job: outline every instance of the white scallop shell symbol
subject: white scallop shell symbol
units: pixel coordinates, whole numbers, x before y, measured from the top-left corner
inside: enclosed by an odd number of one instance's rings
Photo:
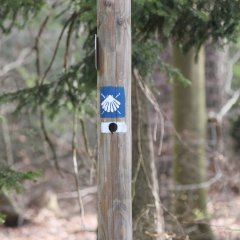
[[[104,111],[108,112],[108,113],[112,112],[116,112],[119,107],[120,107],[121,103],[117,100],[111,95],[109,95],[101,104],[102,107]]]

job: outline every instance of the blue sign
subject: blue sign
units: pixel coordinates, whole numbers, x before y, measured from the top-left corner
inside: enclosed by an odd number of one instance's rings
[[[124,118],[125,116],[125,94],[124,87],[105,86],[107,87],[101,87],[100,90],[100,114],[101,118]]]

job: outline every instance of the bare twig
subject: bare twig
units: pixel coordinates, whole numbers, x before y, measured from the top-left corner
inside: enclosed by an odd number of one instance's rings
[[[163,140],[164,134],[164,118],[158,103],[156,99],[151,91],[147,86],[147,85],[143,83],[142,79],[137,69],[134,69],[133,72],[141,89],[143,93],[147,98],[154,108],[154,109],[158,115],[160,120],[160,127],[161,133],[159,145],[158,151],[158,155],[160,156],[162,151]]]
[[[193,184],[179,185],[175,185],[170,187],[171,190],[178,191],[192,191],[194,190],[208,188],[215,183],[221,179],[223,175],[221,171],[218,171],[216,175],[212,178],[205,182]]]
[[[177,225],[179,228],[183,236],[186,236],[186,234],[182,226],[177,217],[178,216],[176,216],[170,211],[160,202],[159,203],[164,211],[165,212],[170,216]]]
[[[68,59],[69,49],[71,37],[73,29],[75,23],[76,15],[77,17],[76,12],[75,15],[74,13],[70,23],[67,36],[66,43],[65,51],[64,56],[64,62],[63,67],[66,73],[68,66]]]
[[[77,191],[73,191],[71,192],[67,192],[58,194],[58,199],[69,199],[78,198],[78,193]],[[93,186],[91,187],[90,187],[83,189],[80,190],[81,196],[81,198],[83,198],[91,194],[95,194],[97,191],[97,186]]]
[[[75,109],[73,119],[73,128],[72,145],[72,157],[74,169],[74,172],[75,180],[77,188],[78,200],[80,208],[81,214],[82,225],[84,226],[84,208],[82,199],[81,195],[80,186],[79,175],[77,159],[77,127],[78,113],[77,109]]]
[[[75,234],[85,232],[96,233],[97,229],[89,229],[85,228],[83,229],[77,230],[72,233]]]
[[[158,114],[156,114],[155,125],[154,126],[153,135],[153,139],[156,143],[157,140],[157,136],[158,124],[159,119]]]
[[[236,90],[238,91],[235,91],[231,98],[227,101],[227,103],[223,106],[219,112],[218,114],[217,112],[217,120],[221,122],[224,116],[231,110],[234,105],[238,100],[240,96],[240,89]]]
[[[53,55],[47,68],[45,71],[45,72],[41,81],[43,82],[47,76],[51,69],[57,54],[58,49],[64,33],[67,27],[72,20],[73,16],[74,18],[74,13],[66,22],[63,27],[57,41],[56,46],[54,50]]]
[[[89,158],[90,159],[94,159],[94,157],[92,151],[90,147],[89,142],[87,135],[85,124],[83,118],[80,118],[81,132],[82,132],[84,145],[86,152]]]
[[[35,40],[35,44],[34,48],[36,52],[36,68],[38,79],[39,82],[40,80],[41,72],[40,55],[39,42],[42,34],[46,26],[49,19],[49,16],[47,16],[41,24],[36,37]]]
[[[159,149],[159,153],[161,153],[163,139],[164,129],[164,122],[163,115],[158,105],[157,101],[152,93],[148,87],[141,81],[141,76],[140,78],[139,74],[135,68],[134,73],[138,81],[140,87],[145,95],[153,106],[156,112],[158,113],[161,120],[161,136]],[[216,175],[212,178],[206,182],[196,184],[178,185],[170,188],[178,191],[185,190],[193,190],[201,188],[207,188],[209,187],[216,182],[222,177],[222,172],[220,171],[218,171]],[[176,135],[179,139],[191,152],[193,151],[188,145],[188,144],[183,141],[180,136],[177,132],[175,128],[173,128]]]
[[[91,163],[90,176],[90,184],[92,184],[93,180],[94,173],[96,168],[96,156],[94,152],[95,151],[92,151],[90,146],[89,143],[86,130],[85,125],[83,118],[80,118],[81,131],[82,133],[84,144],[85,149],[87,156]]]
[[[240,59],[240,50],[238,51],[237,51],[233,57],[228,61],[228,69],[229,69],[227,78],[225,88],[226,92],[231,94],[232,92],[232,87],[233,71],[233,67],[236,62]]]
[[[6,65],[1,69],[0,70],[0,76],[3,76],[12,70],[13,70],[22,65],[25,61],[31,54],[32,53],[32,49],[30,48],[26,48],[24,49],[23,49],[19,55],[19,56],[16,61],[10,63]]]
[[[52,152],[54,164],[57,170],[61,176],[63,176],[62,173],[61,169],[59,165],[57,156],[55,148],[48,134],[45,124],[45,118],[43,110],[41,108],[40,113],[40,121],[41,127],[45,140],[50,148],[51,152]]]
[[[149,172],[146,167],[141,144],[142,135],[141,128],[142,123],[141,116],[140,95],[139,89],[137,76],[138,78],[140,75],[139,76],[135,75],[133,75],[134,78],[136,83],[134,85],[135,99],[136,103],[137,115],[137,136],[138,142],[137,140],[138,157],[138,161],[136,169],[134,173],[133,179],[132,184],[133,182],[133,190],[132,199],[134,199],[135,195],[135,186],[141,167],[147,183],[149,188],[151,191],[154,201],[153,207],[156,215],[155,224],[154,234],[156,239],[165,239],[164,236],[164,225],[162,210],[159,203],[160,202],[158,194],[158,186],[155,169],[154,163],[154,159],[150,159],[150,167],[151,171]],[[141,218],[142,218],[141,213],[139,213],[134,225],[134,229],[136,229]],[[150,205],[145,207],[147,208],[142,209],[142,210],[144,214],[150,211]],[[140,91],[142,91],[141,87]]]
[[[141,166],[143,162],[143,158],[141,146],[141,130],[140,113],[140,107],[138,94],[137,85],[137,84],[138,83],[134,84],[134,90],[133,88],[135,95],[136,106],[137,112],[137,127],[136,125],[137,132],[137,136],[138,140],[137,145],[138,155],[139,153],[137,165],[136,169],[132,178],[132,202],[134,201],[135,195],[135,185],[137,181],[141,167]],[[149,186],[151,186],[151,184],[149,184],[148,176],[147,175],[145,176]],[[137,81],[136,76],[134,76],[135,80],[136,81]]]

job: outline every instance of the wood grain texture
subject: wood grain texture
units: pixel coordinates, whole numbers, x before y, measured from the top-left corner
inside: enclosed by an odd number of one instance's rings
[[[100,119],[100,111],[98,115],[98,195],[98,240],[132,240],[132,222],[131,179],[131,157],[132,153],[131,146],[131,0],[98,0],[98,17],[97,21],[98,29],[99,49],[98,54],[99,65],[98,74],[98,110],[99,108],[99,89],[103,86],[122,86],[125,88],[126,104],[126,117],[119,119],[115,118],[111,119]],[[120,133],[106,134],[100,133],[100,123],[106,121],[122,121],[126,122],[128,129],[127,133]]]

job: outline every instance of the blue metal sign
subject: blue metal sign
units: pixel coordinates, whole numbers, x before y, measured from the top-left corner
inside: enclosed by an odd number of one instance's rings
[[[100,114],[101,118],[124,118],[125,116],[125,94],[124,87],[105,86],[100,88]]]

